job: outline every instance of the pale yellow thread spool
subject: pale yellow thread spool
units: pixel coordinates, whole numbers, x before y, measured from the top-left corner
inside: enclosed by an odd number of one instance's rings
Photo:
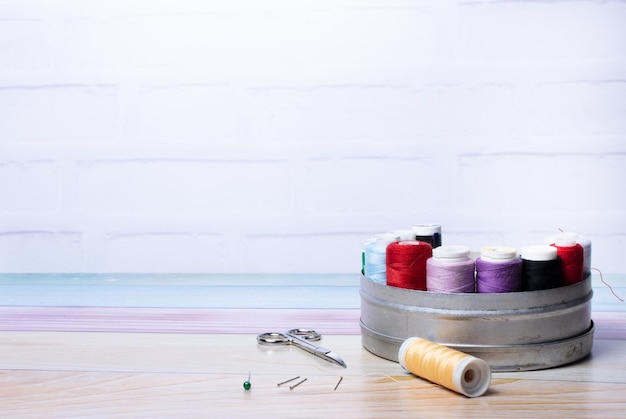
[[[483,360],[467,354],[421,338],[413,337],[404,341],[400,348],[398,357],[400,365],[406,370],[417,376],[423,378],[469,397],[477,397],[483,395],[489,386],[491,379],[491,373],[489,365]]]

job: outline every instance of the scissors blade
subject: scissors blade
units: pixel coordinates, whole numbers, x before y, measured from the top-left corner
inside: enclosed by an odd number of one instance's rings
[[[336,364],[344,368],[348,368],[347,367],[346,363],[342,360],[342,358],[332,351],[329,351],[324,354],[324,359],[328,360],[328,361]]]
[[[291,338],[291,342],[295,345],[302,349],[315,355],[327,361],[338,365],[344,368],[347,368],[347,366],[343,360],[335,353],[331,350],[320,346],[315,345],[306,339],[293,333],[287,332],[286,334]],[[318,334],[315,334],[316,337],[322,337]]]

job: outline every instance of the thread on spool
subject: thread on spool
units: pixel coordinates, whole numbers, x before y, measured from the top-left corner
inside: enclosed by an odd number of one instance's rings
[[[568,236],[573,236],[577,243],[581,245],[583,249],[583,278],[589,277],[593,268],[591,267],[592,249],[592,244],[591,240],[587,238],[576,233],[570,232],[565,232],[561,229],[559,229],[560,233],[549,237],[545,239],[545,244],[550,245],[554,245],[556,241],[559,237]]]
[[[426,262],[432,255],[432,247],[429,243],[413,240],[390,243],[387,247],[386,258],[386,284],[392,286],[402,288],[426,291]]]
[[[556,236],[555,241],[552,246],[556,248],[558,257],[561,259],[563,286],[571,285],[582,281],[584,272],[584,251],[582,246],[578,243],[577,244],[576,236],[570,233],[563,233]]]
[[[481,256],[476,259],[476,291],[479,293],[500,293],[521,291],[522,260],[518,257],[515,249],[506,247],[486,247],[481,250]]]
[[[403,229],[399,230],[394,230],[388,233],[397,236],[399,241],[404,240],[415,240],[416,235],[414,231],[411,229]]]
[[[558,257],[556,248],[552,246],[541,245],[525,246],[521,251],[522,263],[522,290],[527,291],[543,290],[560,287],[562,284],[562,274],[561,259]]]
[[[386,284],[386,248],[391,243],[399,240],[398,235],[387,233],[375,235],[365,241],[363,246],[362,259],[363,272],[366,277],[378,283],[382,284]]]
[[[577,240],[578,244],[580,244],[583,249],[583,278],[586,278],[591,275],[591,269],[592,271],[591,262],[591,253],[592,243],[589,239],[579,236]]]
[[[414,239],[416,240],[425,242],[430,244],[432,248],[436,248],[442,245],[441,225],[436,224],[417,224],[412,226],[412,229],[415,235]]]
[[[426,287],[427,291],[449,293],[471,293],[475,292],[475,262],[470,257],[470,249],[464,246],[441,246],[433,249],[433,256],[427,260],[426,269]]]
[[[417,337],[413,337],[404,341],[399,350],[398,357],[400,365],[406,370],[417,376],[469,397],[477,397],[483,395],[489,387],[491,379],[491,373],[489,365],[483,360],[445,346]]]
[[[365,248],[364,259],[364,272],[365,276],[378,283],[386,283],[386,244],[374,241],[367,244]]]

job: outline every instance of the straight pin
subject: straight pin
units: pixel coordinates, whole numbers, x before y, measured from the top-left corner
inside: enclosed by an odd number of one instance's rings
[[[250,378],[251,376],[251,371],[249,371],[249,373],[248,380],[243,383],[243,388],[246,390],[250,390],[251,386]]]
[[[297,376],[293,378],[279,383],[276,385],[279,387],[284,384],[288,383],[297,379],[301,377],[299,376]]]
[[[343,379],[342,375],[339,380],[334,389],[335,392],[336,390],[342,381]]]
[[[291,389],[289,390],[293,390],[293,389],[306,381],[307,381],[307,378],[304,378],[304,379],[297,383],[292,386],[288,387]]]

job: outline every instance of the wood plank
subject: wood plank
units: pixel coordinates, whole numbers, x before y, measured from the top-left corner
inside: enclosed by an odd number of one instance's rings
[[[4,417],[170,417],[335,417],[442,416],[455,418],[582,417],[623,417],[626,401],[623,396],[626,391],[626,341],[600,340],[595,342],[592,356],[576,364],[542,371],[511,373],[494,373],[490,388],[484,396],[470,399],[405,373],[398,364],[377,357],[363,349],[357,335],[325,335],[321,343],[337,352],[348,364],[347,370],[334,366],[293,347],[264,348],[256,344],[255,336],[246,334],[190,334],[47,332],[0,332],[0,394]],[[308,378],[306,382],[292,390],[277,383],[297,375]],[[250,370],[253,388],[247,392],[241,387]],[[339,387],[333,391],[340,377],[344,377]]]

